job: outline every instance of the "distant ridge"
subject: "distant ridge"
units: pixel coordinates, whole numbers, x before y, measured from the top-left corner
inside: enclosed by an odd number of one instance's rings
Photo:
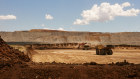
[[[43,29],[32,29],[28,31],[31,32],[65,32],[62,30],[55,30]]]
[[[1,37],[7,42],[12,43],[41,43],[46,44],[51,43],[49,44],[60,43],[86,43],[84,42],[89,43],[91,43],[93,45],[99,45],[101,44],[106,45],[110,44],[108,45],[123,45],[121,44],[130,45],[140,45],[140,32],[122,32],[114,33],[104,32],[106,33],[100,32],[87,32],[71,31],[67,31],[55,30],[39,29],[34,29],[27,31],[23,31],[7,32],[0,32]]]

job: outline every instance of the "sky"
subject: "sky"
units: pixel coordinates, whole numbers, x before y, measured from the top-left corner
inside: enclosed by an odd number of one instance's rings
[[[35,29],[47,29],[56,30],[75,31],[80,31],[99,32],[140,32],[140,0],[0,0],[0,31],[17,31]]]

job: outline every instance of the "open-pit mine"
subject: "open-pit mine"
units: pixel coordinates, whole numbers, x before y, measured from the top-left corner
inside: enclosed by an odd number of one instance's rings
[[[102,64],[120,61],[125,60],[129,60],[130,62],[139,64],[140,62],[140,33],[138,32],[129,32],[111,33],[91,32],[80,32],[68,31],[48,30],[34,29],[29,31],[25,31],[5,32],[0,32],[1,37],[10,45],[14,47],[16,49],[18,49],[24,52],[29,55],[30,58],[31,56],[32,61],[37,62],[51,62],[56,61],[54,62],[69,63],[83,63],[88,62],[95,61]],[[113,54],[112,56],[102,56],[96,55],[96,52],[95,47],[99,45],[108,45],[112,46]],[[83,48],[82,44],[88,44],[90,48],[89,50],[83,50]],[[29,45],[34,51],[29,53],[26,49]]]
[[[4,32],[0,32],[0,77],[3,79],[11,79],[9,78],[16,79],[103,79],[107,79],[111,78],[116,79],[121,79],[132,78],[139,79],[140,77],[140,32],[128,32],[112,33],[90,32],[82,32],[68,31],[48,30],[35,29],[27,31]],[[70,72],[65,72],[65,71],[69,71]],[[12,73],[10,72],[13,71]]]

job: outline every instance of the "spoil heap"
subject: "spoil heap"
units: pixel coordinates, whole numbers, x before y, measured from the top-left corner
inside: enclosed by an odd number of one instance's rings
[[[24,60],[26,62],[30,60],[28,56],[24,55],[24,53],[19,51],[19,50],[14,49],[7,44],[6,43],[0,36],[0,68],[2,68],[6,66],[11,66],[17,63],[22,63]]]

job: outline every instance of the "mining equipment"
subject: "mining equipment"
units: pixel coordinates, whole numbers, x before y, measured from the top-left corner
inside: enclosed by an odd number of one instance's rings
[[[113,53],[112,48],[114,47],[111,45],[104,45],[106,46],[102,45],[99,45],[95,47],[96,49],[96,55],[112,55]]]
[[[83,47],[83,50],[87,50],[91,49],[91,46],[89,44],[85,44]]]
[[[91,48],[91,44],[87,43],[83,43],[79,44],[79,45],[78,49],[82,48],[84,50],[90,50]]]

